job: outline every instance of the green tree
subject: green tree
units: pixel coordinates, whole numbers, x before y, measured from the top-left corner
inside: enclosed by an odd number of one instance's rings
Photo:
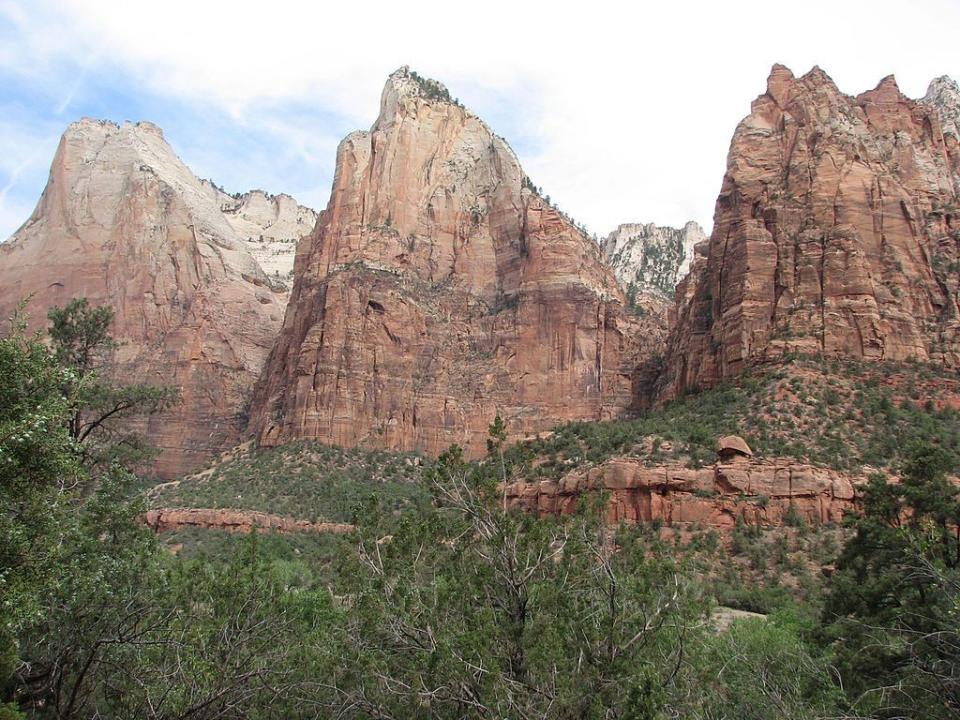
[[[0,476],[3,480],[0,513],[3,627],[1,656],[8,680],[3,688],[4,713],[26,712],[35,718],[137,718],[296,717],[294,684],[304,682],[303,659],[288,661],[316,625],[325,601],[322,593],[291,597],[260,555],[253,537],[229,566],[185,565],[161,552],[151,531],[140,521],[145,505],[135,490],[136,478],[122,463],[116,445],[130,442],[128,434],[111,426],[165,406],[171,394],[166,389],[114,385],[108,356],[116,346],[107,331],[113,313],[75,300],[67,308],[50,311],[52,347],[24,338],[20,322],[18,332],[0,342],[0,369],[10,380],[0,388]]]
[[[788,614],[760,618],[735,620],[727,630],[705,635],[702,645],[688,655],[689,667],[677,701],[679,716],[693,720],[809,720],[838,716],[843,694],[834,686],[830,666],[802,637],[800,628]]]
[[[175,388],[137,383],[120,385],[113,377],[112,357],[119,345],[109,333],[114,316],[112,308],[91,306],[85,297],[71,300],[65,307],[54,307],[48,313],[50,338],[55,358],[69,374],[63,389],[70,405],[70,414],[67,422],[70,435],[84,447],[84,458],[91,463],[106,463],[121,458],[125,464],[131,465],[150,456],[151,451],[136,434],[128,430],[131,419],[151,415],[167,408],[177,401],[178,393]]]
[[[374,504],[359,514],[359,553],[344,575],[350,582],[344,593],[353,598],[343,638],[341,671],[331,682],[339,699],[336,711],[347,717],[521,717],[660,718],[668,689],[678,675],[684,650],[697,634],[705,604],[683,568],[665,548],[656,552],[642,534],[606,529],[597,508],[584,507],[582,512],[561,520],[502,510],[499,463],[465,464],[458,449],[451,449],[433,466],[430,479],[435,495],[435,509],[419,517],[407,517],[394,529]]]
[[[19,647],[16,639],[24,627],[37,619],[42,613],[43,599],[55,584],[63,549],[61,525],[68,517],[65,496],[81,475],[74,444],[66,429],[68,405],[61,391],[69,376],[38,338],[26,336],[24,317],[19,309],[11,320],[12,331],[0,340],[0,462],[0,689],[4,688],[18,663]],[[9,708],[0,712],[13,715]],[[9,688],[3,693],[9,697]]]
[[[496,453],[499,462],[500,472],[500,481],[502,484],[502,510],[506,511],[507,485],[508,481],[504,456],[504,448],[507,438],[506,424],[498,413],[494,420],[488,427],[487,449],[490,456]]]
[[[863,515],[853,522],[855,532],[842,551],[824,609],[824,639],[831,644],[844,685],[859,711],[876,717],[951,718],[960,713],[960,564],[957,529],[960,524],[960,505],[957,488],[945,476],[953,467],[951,456],[939,448],[923,441],[912,444],[903,465],[901,484],[889,484],[881,477],[873,477],[865,492]]]

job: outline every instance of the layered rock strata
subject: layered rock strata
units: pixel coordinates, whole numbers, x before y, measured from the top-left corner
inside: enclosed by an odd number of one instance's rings
[[[734,527],[738,519],[749,525],[780,525],[801,520],[808,523],[840,523],[845,513],[855,509],[858,501],[857,486],[866,480],[834,471],[789,461],[760,461],[744,457],[698,469],[691,469],[679,464],[650,467],[633,458],[615,458],[592,468],[574,471],[561,479],[507,485],[507,505],[543,515],[561,515],[575,513],[582,497],[607,492],[606,518],[609,523],[630,525],[657,521],[669,526],[684,527],[696,523],[703,527],[726,529]]]
[[[173,385],[181,391],[181,403],[137,426],[161,452],[153,471],[168,478],[195,468],[215,452],[238,442],[241,414],[282,322],[286,295],[272,284],[221,211],[219,190],[197,179],[176,156],[157,127],[148,123],[118,125],[85,119],[70,126],[61,139],[46,188],[33,214],[9,241],[0,245],[0,311],[6,319],[20,300],[27,298],[33,328],[45,327],[47,309],[84,296],[94,305],[109,305],[116,311],[111,333],[121,343],[112,360],[117,381]]]
[[[765,93],[754,101],[750,115],[739,124],[729,151],[727,170],[716,206],[714,228],[704,257],[678,291],[675,326],[671,334],[660,391],[661,400],[736,374],[750,362],[778,357],[786,351],[813,352],[867,359],[903,360],[910,357],[956,367],[960,362],[960,314],[958,308],[960,253],[960,146],[951,124],[950,92],[933,90],[927,102],[904,98],[892,76],[858,97],[845,96],[819,67],[798,78],[782,65],[773,67]]]
[[[382,94],[380,114],[370,132],[354,132],[340,144],[332,196],[313,233],[298,248],[290,310],[253,400],[251,430],[261,443],[271,445],[296,439],[436,453],[455,442],[474,455],[484,452],[488,425],[498,413],[505,419],[510,435],[521,435],[573,419],[602,419],[618,415],[631,403],[633,374],[645,336],[624,312],[624,299],[596,244],[534,192],[512,149],[477,117],[451,99],[446,89],[403,68],[390,77]]]

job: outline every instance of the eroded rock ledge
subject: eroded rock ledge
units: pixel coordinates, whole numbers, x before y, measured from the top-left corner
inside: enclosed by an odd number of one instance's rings
[[[354,531],[354,526],[346,523],[326,522],[312,523],[308,521],[256,511],[233,509],[201,508],[156,508],[148,511],[144,517],[145,523],[157,532],[165,532],[194,527],[203,529],[224,530],[229,532],[248,533],[255,529],[259,532],[279,532],[283,533],[304,532],[344,534]]]
[[[678,464],[650,467],[633,458],[615,458],[592,468],[572,472],[559,481],[547,480],[531,483],[514,483],[507,487],[508,507],[520,508],[543,515],[563,515],[575,512],[581,498],[590,493],[606,491],[610,494],[606,504],[607,520],[611,523],[634,524],[657,521],[669,526],[698,524],[719,529],[732,528],[740,517],[747,525],[782,525],[798,519],[808,523],[840,523],[845,513],[856,508],[860,496],[858,488],[867,479],[792,461],[736,459],[693,470]]]

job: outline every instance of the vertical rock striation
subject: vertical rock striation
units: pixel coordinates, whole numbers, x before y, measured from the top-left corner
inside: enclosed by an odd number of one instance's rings
[[[112,333],[121,344],[115,355],[117,380],[178,386],[182,392],[182,404],[146,421],[142,429],[161,452],[154,471],[167,478],[187,471],[238,439],[241,414],[283,319],[286,293],[272,286],[220,209],[221,192],[197,179],[172,151],[158,127],[148,123],[118,125],[101,121],[83,120],[71,125],[61,139],[45,190],[32,216],[0,250],[0,309],[6,318],[21,299],[31,296],[28,307],[33,327],[45,327],[47,309],[83,295],[96,305],[111,305],[116,313]]]
[[[960,365],[960,344],[957,303],[960,280],[960,147],[954,131],[945,131],[956,108],[942,81],[936,81],[926,102],[904,98],[891,75],[875,88],[856,97],[845,96],[819,67],[798,78],[779,64],[772,69],[766,92],[754,101],[750,115],[739,124],[732,142],[710,242],[677,297],[676,326],[672,329],[660,391],[661,400],[737,373],[751,361],[774,358],[788,350],[871,359],[901,360],[909,358]]]
[[[484,449],[487,426],[499,412],[513,435],[540,430],[569,419],[600,419],[616,415],[631,403],[631,377],[638,353],[634,321],[623,314],[623,296],[595,244],[534,192],[511,148],[477,117],[451,99],[443,86],[402,68],[389,77],[382,95],[380,115],[370,132],[353,132],[340,144],[332,196],[312,235],[298,248],[290,306],[282,331],[254,396],[250,429],[264,445],[305,438],[346,446],[359,445],[436,453],[456,442],[475,455]]]

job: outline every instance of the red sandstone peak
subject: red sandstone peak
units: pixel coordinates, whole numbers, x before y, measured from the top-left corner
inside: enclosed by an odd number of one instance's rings
[[[818,65],[813,65],[810,70],[801,77],[801,80],[811,84],[826,85],[836,88],[836,85],[831,76]]]
[[[902,94],[897,83],[895,76],[892,74],[883,78],[873,90],[867,91],[857,96],[857,101],[862,104],[871,103],[884,103],[889,104],[903,102],[909,102],[907,98]]]
[[[498,413],[516,436],[545,429],[568,419],[600,419],[621,413],[632,401],[632,376],[638,360],[635,344],[657,333],[636,331],[636,322],[624,314],[624,298],[597,245],[534,191],[510,146],[475,115],[458,104],[441,85],[402,68],[390,76],[383,91],[380,114],[370,131],[352,133],[340,144],[332,196],[313,233],[298,252],[295,281],[284,328],[254,394],[250,429],[262,443],[273,444],[298,439],[436,453],[457,442],[474,455],[484,451],[487,427]]]
[[[781,107],[785,107],[790,99],[790,94],[793,88],[795,78],[793,72],[785,66],[780,64],[774,64],[770,72],[767,82],[767,94]]]
[[[855,99],[841,93],[819,67],[794,81],[784,67],[775,66],[765,95],[753,103],[751,114],[741,122],[731,143],[726,174],[716,208],[714,228],[705,260],[694,264],[694,271],[677,297],[676,322],[669,339],[661,397],[670,397],[687,388],[707,385],[737,373],[754,361],[775,358],[787,351],[814,352],[868,359],[902,360],[912,358],[960,366],[960,285],[950,268],[960,262],[956,206],[960,205],[960,147],[939,130],[949,92],[937,92],[938,102],[909,100],[901,94],[892,75]]]
[[[121,344],[114,357],[119,381],[173,385],[181,390],[182,404],[152,418],[141,428],[161,451],[155,471],[164,477],[179,474],[205,461],[212,453],[236,442],[239,435],[239,414],[282,321],[286,295],[271,284],[222,209],[223,193],[196,178],[165,141],[161,130],[151,123],[123,124],[86,119],[71,124],[62,137],[50,170],[50,179],[33,214],[9,241],[0,245],[0,311],[5,318],[22,298],[32,296],[28,307],[34,327],[44,327],[48,308],[85,296],[93,305],[109,305],[116,311],[112,333]]]

